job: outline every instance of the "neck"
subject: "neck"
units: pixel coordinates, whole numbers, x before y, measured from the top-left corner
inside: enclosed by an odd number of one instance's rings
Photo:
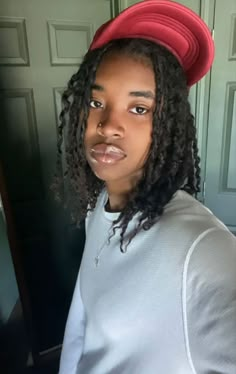
[[[106,210],[110,212],[119,212],[123,210],[129,200],[131,192],[132,192],[140,179],[141,175],[141,172],[138,176],[137,174],[131,179],[127,180],[123,180],[108,182],[106,182],[106,188],[108,193],[109,199],[109,200],[106,206]]]
[[[105,208],[107,212],[120,212],[123,210],[127,203],[129,199],[129,195],[123,194],[115,194],[111,193],[108,191],[109,200],[108,201]]]

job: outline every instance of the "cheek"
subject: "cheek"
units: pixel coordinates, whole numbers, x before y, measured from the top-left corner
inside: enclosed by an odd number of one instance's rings
[[[84,144],[86,144],[91,138],[92,137],[95,135],[96,131],[95,127],[92,122],[88,120],[87,123],[87,124],[84,135]]]
[[[150,148],[152,143],[152,135],[151,131],[149,132],[144,132],[140,133],[137,131],[132,137],[132,149],[129,150],[131,151],[130,156],[132,157],[133,163],[135,163],[138,167],[142,167],[145,163],[149,155]]]
[[[101,114],[102,113],[98,110],[90,110],[89,115],[88,113],[87,123],[89,127],[94,126],[100,122]]]
[[[148,130],[147,128],[146,131],[136,132],[134,137],[135,143],[139,145],[140,150],[144,150],[142,151],[144,152],[148,150],[149,150],[152,142],[152,131],[151,126],[148,126]]]
[[[151,144],[151,140],[149,137],[147,144],[146,142],[145,146],[143,146],[143,153],[142,162],[145,163],[149,155]]]
[[[150,129],[146,134],[142,136],[141,142],[142,142],[143,151],[144,161],[146,161],[147,157],[148,157],[152,142],[152,128],[150,128]]]

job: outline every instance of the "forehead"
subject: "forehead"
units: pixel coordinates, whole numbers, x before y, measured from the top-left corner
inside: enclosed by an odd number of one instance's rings
[[[101,81],[118,81],[123,84],[133,84],[145,86],[149,86],[149,90],[151,88],[155,91],[155,78],[153,69],[151,61],[147,57],[143,56],[134,55],[130,55],[126,53],[114,52],[110,52],[103,57],[100,64],[97,69],[96,76],[96,82],[98,83]]]

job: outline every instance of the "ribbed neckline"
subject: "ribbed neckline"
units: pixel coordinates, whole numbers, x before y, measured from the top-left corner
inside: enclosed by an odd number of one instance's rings
[[[117,219],[118,219],[119,216],[121,212],[108,212],[105,210],[105,206],[108,200],[108,194],[106,189],[104,187],[104,189],[101,194],[101,201],[100,201],[102,213],[105,219],[111,222]],[[168,203],[165,208],[165,211],[167,211],[170,206],[172,206],[173,201],[177,199],[177,197],[181,198],[181,199],[187,196],[190,198],[193,198],[184,191],[179,190],[175,192],[175,193],[171,199]]]
[[[108,200],[108,194],[105,188],[103,194],[101,201],[101,205],[103,214],[106,219],[112,222],[112,221],[117,220],[121,212],[108,212],[105,210],[105,206]]]

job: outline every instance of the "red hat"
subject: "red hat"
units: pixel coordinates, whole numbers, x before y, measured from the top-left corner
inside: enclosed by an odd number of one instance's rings
[[[93,49],[101,47],[111,40],[126,38],[141,38],[150,40],[164,46],[175,55],[186,73],[187,79],[187,83],[189,87],[201,79],[209,70],[212,64],[214,57],[214,43],[212,39],[210,31],[204,21],[194,12],[188,8],[180,4],[170,0],[145,0],[134,5],[126,9],[117,16],[100,27],[97,31],[89,49]]]

